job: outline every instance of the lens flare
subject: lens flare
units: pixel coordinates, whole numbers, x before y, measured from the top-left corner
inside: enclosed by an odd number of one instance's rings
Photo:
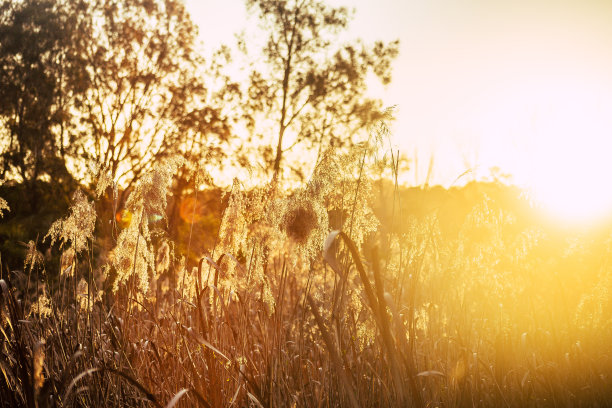
[[[181,202],[179,209],[179,213],[180,217],[184,222],[189,223],[193,222],[196,223],[202,220],[203,216],[204,206],[192,197],[185,197]]]
[[[117,212],[115,217],[116,221],[119,225],[121,228],[125,228],[129,226],[131,222],[132,218],[132,214],[129,210],[125,209],[122,210],[118,212]]]

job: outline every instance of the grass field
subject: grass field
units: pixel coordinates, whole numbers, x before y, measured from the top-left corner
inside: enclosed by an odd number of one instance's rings
[[[525,219],[486,194],[472,198],[464,216],[445,221],[443,208],[435,208],[417,216],[410,215],[413,203],[403,202],[399,187],[390,183],[384,195],[378,190],[374,152],[365,144],[344,155],[330,154],[318,165],[308,182],[286,192],[274,183],[246,190],[237,180],[227,192],[219,227],[209,248],[197,247],[193,229],[178,243],[164,231],[167,196],[178,161],[160,162],[129,195],[122,218],[98,218],[93,198],[113,200],[113,182],[100,173],[96,190],[75,193],[69,212],[50,227],[47,238],[27,244],[23,269],[8,271],[5,265],[0,287],[0,407],[95,406],[313,407],[608,406],[612,400],[610,233],[557,235],[556,230]],[[50,245],[61,261],[52,267],[37,248]],[[375,208],[375,201],[387,208],[384,217]],[[445,207],[459,206],[457,201],[447,200]]]

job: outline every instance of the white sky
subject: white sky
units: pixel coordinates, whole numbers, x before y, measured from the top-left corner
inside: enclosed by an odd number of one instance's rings
[[[534,188],[561,199],[568,183],[586,191],[601,186],[612,173],[611,145],[612,135],[612,1],[480,0],[330,0],[329,4],[355,7],[356,14],[347,37],[360,37],[367,41],[401,39],[400,55],[395,64],[393,81],[383,95],[386,106],[397,105],[399,109],[394,134],[396,145],[411,158],[418,154],[419,180],[412,178],[409,182],[423,183],[430,154],[435,158],[433,181],[447,186],[469,167],[474,167],[478,176],[487,176],[491,166],[499,166],[503,172],[510,173],[517,184]],[[246,11],[242,0],[207,1],[187,0],[188,9],[200,27],[203,40],[210,46],[220,42],[231,42],[233,33],[247,26]],[[606,199],[612,203],[612,193]]]

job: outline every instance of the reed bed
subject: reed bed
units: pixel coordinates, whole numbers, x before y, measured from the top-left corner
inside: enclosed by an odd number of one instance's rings
[[[96,224],[112,221],[97,219],[93,202],[82,191],[75,194],[69,214],[52,225],[45,242],[62,254],[59,276],[50,275],[34,241],[29,244],[23,270],[6,273],[0,281],[0,407],[128,406],[133,407],[244,407],[533,406],[608,406],[612,400],[612,374],[608,256],[607,246],[589,255],[597,266],[580,264],[589,252],[578,245],[549,249],[547,237],[536,228],[518,229],[514,218],[486,196],[472,209],[455,235],[441,229],[435,213],[418,219],[405,216],[407,210],[394,189],[391,215],[382,226],[371,206],[379,146],[364,143],[347,154],[329,153],[316,167],[308,183],[287,193],[274,183],[246,191],[237,180],[230,189],[214,248],[189,248],[182,256],[152,216],[165,214],[166,195],[180,160],[159,163],[132,192],[124,207],[132,214],[128,225],[113,225],[111,245],[102,249],[96,240]],[[97,197],[113,194],[114,184],[100,173]],[[395,175],[396,158],[391,154],[390,172]]]

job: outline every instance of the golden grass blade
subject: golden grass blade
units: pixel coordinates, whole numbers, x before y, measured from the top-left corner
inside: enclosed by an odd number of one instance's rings
[[[247,392],[247,395],[250,400],[254,403],[255,403],[256,406],[260,408],[264,408],[263,406],[257,399],[254,395],[249,392]]]
[[[332,360],[332,362],[339,377],[344,386],[350,402],[353,408],[356,408],[360,406],[357,400],[354,387],[344,368],[340,357],[328,332],[313,300],[311,296],[307,294],[307,300],[315,319],[327,348],[329,354]]]
[[[420,377],[431,377],[436,376],[445,377],[445,374],[439,371],[433,370],[429,370],[427,371],[423,371],[418,373],[417,376]]]
[[[192,328],[187,328],[188,333],[192,336],[192,338],[202,345],[210,349],[217,354],[224,358],[227,362],[232,362],[229,358],[201,336],[195,332]]]
[[[166,406],[166,408],[173,408],[178,402],[189,390],[185,388],[184,388],[174,395],[174,396],[169,402]]]
[[[93,374],[95,372],[100,371],[100,369],[98,368],[91,368],[82,372],[72,379],[72,380],[63,395],[62,400],[64,404],[68,401],[68,399],[71,394],[74,387],[80,380],[86,376]]]

